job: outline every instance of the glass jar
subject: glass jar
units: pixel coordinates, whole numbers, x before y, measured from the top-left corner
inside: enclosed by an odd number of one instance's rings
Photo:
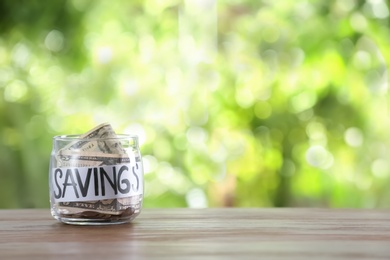
[[[143,199],[143,170],[141,156],[139,149],[137,137],[128,135],[111,135],[94,137],[82,135],[65,135],[54,137],[50,163],[49,178],[51,213],[54,218],[67,224],[90,225],[100,225],[126,223],[131,221],[140,213]]]

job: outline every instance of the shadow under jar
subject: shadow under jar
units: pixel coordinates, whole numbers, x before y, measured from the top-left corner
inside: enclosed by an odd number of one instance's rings
[[[54,136],[50,162],[49,179],[51,213],[54,218],[64,223],[82,225],[98,225],[117,224],[130,222],[140,213],[143,199],[143,171],[141,155],[139,149],[137,136],[118,135],[114,137],[96,138],[84,138],[79,135]]]

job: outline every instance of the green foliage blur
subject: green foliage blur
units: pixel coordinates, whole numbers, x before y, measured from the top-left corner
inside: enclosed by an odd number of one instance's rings
[[[389,1],[380,0],[288,0],[284,1],[254,0],[159,0],[135,1],[71,0],[46,1],[2,0],[0,4],[0,208],[49,207],[48,167],[53,135],[84,133],[102,122],[110,122],[118,133],[139,134],[145,174],[145,207],[354,207],[369,208],[390,206],[390,125],[387,63],[390,59]]]

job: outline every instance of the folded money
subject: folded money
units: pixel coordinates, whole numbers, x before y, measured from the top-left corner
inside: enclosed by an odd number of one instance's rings
[[[52,208],[59,214],[58,218],[100,220],[116,220],[133,218],[140,213],[143,196],[143,177],[141,157],[139,151],[133,147],[124,147],[121,142],[121,138],[117,136],[110,124],[104,123],[79,136],[71,136],[68,144],[54,152],[55,168],[51,170],[51,197],[54,202]]]

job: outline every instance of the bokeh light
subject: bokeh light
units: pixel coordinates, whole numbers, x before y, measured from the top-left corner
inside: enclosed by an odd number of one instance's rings
[[[388,63],[390,58],[389,2],[383,0],[285,1],[281,4],[275,1],[156,0],[138,1],[46,1],[38,6],[33,0],[21,6],[10,0],[4,0],[0,5],[0,172],[0,207],[48,207],[47,173],[52,136],[60,134],[80,134],[103,122],[110,122],[117,132],[138,135],[142,153],[145,176],[145,207],[282,207],[286,206],[349,207],[388,207],[390,202],[389,129]]]

